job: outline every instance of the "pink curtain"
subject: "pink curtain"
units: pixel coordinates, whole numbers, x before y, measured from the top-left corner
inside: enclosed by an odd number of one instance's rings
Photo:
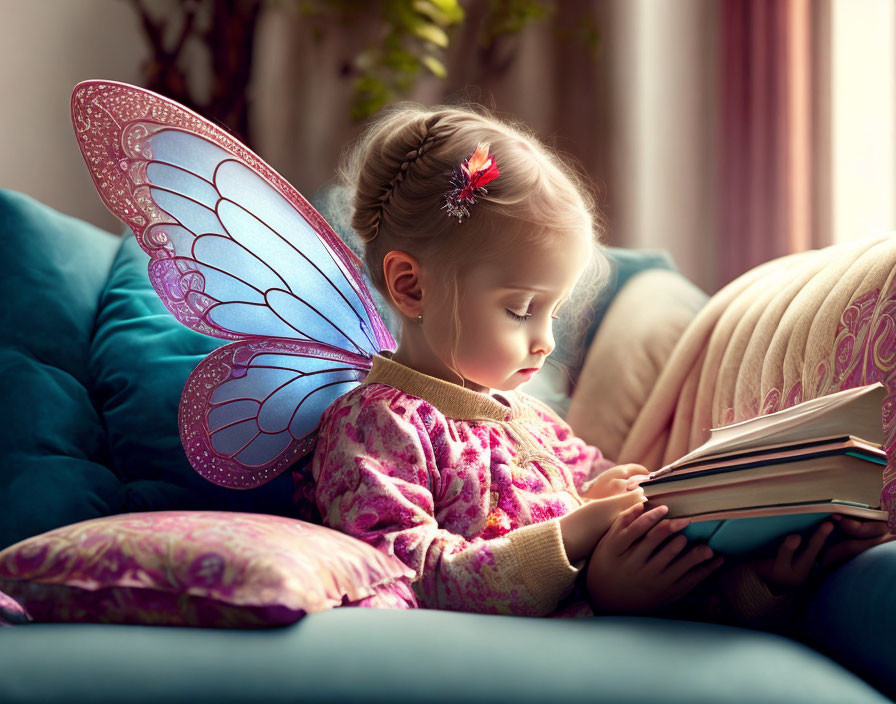
[[[725,0],[721,16],[721,68],[720,79],[721,111],[719,166],[721,188],[718,239],[719,282],[724,283],[760,263],[785,254],[829,243],[830,222],[820,205],[829,194],[829,55],[829,3],[806,0]]]
[[[576,158],[590,178],[607,224],[606,239],[613,246],[669,250],[683,273],[710,294],[746,270],[776,256],[829,243],[829,210],[818,206],[829,201],[829,0],[573,0],[557,3],[556,13],[486,51],[478,43],[477,15],[482,5],[469,3],[470,21],[454,36],[448,56],[449,80],[424,79],[409,98],[431,105],[460,97],[480,102],[529,124],[537,133]],[[261,155],[302,191],[310,195],[332,176],[342,148],[360,129],[348,118],[352,83],[339,76],[365,38],[363,27],[335,27],[319,41],[312,41],[298,14],[268,10],[261,21],[253,85],[253,129]],[[569,33],[584,23],[596,25],[601,37],[597,47],[586,47]]]

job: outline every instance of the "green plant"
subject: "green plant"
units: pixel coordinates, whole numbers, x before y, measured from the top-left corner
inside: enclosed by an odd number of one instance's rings
[[[493,71],[507,67],[494,61],[496,46],[504,39],[519,32],[530,23],[543,20],[556,10],[557,0],[470,0],[464,4],[454,0],[128,0],[138,15],[151,53],[142,67],[146,87],[174,99],[234,131],[243,140],[251,143],[248,131],[248,91],[259,16],[267,7],[298,12],[313,38],[325,36],[336,24],[360,27],[358,47],[352,47],[353,58],[344,68],[343,75],[354,84],[354,97],[351,110],[353,118],[361,120],[397,98],[405,96],[424,74],[447,77],[445,56],[459,27],[469,20],[470,10],[477,10],[479,60]],[[195,75],[203,67],[186,59],[189,44],[198,43],[207,57],[208,91],[199,91]],[[597,41],[592,20],[584,16],[575,32],[593,44]]]

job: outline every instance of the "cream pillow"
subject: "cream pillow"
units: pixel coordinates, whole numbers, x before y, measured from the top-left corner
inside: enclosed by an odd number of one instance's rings
[[[632,277],[615,296],[590,346],[576,387],[572,394],[567,421],[579,437],[599,448],[606,457],[615,459],[657,378],[685,329],[708,300],[708,296],[678,272],[661,269],[648,269]]]

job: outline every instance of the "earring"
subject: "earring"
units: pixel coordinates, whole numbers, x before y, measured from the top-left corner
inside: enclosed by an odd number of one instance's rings
[[[416,317],[415,319],[418,325],[422,325],[423,321],[423,315],[422,313],[417,316]]]

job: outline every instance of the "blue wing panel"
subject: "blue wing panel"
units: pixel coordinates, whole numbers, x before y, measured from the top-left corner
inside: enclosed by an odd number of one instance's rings
[[[315,340],[366,356],[379,351],[372,323],[341,262],[310,223],[270,183],[222,149],[197,136],[172,129],[163,129],[150,138],[153,161],[147,166],[153,200],[181,226],[164,227],[177,256],[189,257],[227,276],[192,267],[203,274],[203,295],[222,304],[207,312],[206,319],[231,334],[247,336],[276,336]],[[267,294],[263,303],[272,308],[272,316],[244,303],[262,304],[258,296],[249,293],[246,287]]]
[[[334,384],[354,380],[356,376],[355,370],[339,370],[298,377],[279,389],[263,401],[258,417],[260,429],[265,432],[279,432],[290,427],[294,414],[300,413],[304,416],[309,409],[305,406],[307,398],[323,387],[331,390]],[[315,416],[318,420],[325,407],[319,409],[320,413]],[[333,395],[329,394],[334,400],[339,394]],[[301,437],[303,433],[296,437]]]
[[[217,386],[211,396],[210,402],[215,405],[238,399],[254,399],[261,402],[278,388],[287,384],[297,376],[297,372],[287,369],[280,369],[269,367],[250,367],[242,377],[228,379]]]
[[[195,238],[193,249],[193,258],[200,262],[221,270],[229,272],[262,293],[271,288],[283,288],[286,284],[273,267],[262,258],[241,246],[226,236],[209,235]],[[218,291],[210,290],[206,291],[212,298],[222,301],[239,301],[241,298],[230,295],[226,289]]]
[[[226,151],[209,142],[194,135],[175,129],[166,129],[156,133],[149,140],[154,160],[181,167],[210,182],[214,182],[214,175],[221,162],[233,158]]]
[[[197,176],[193,172],[166,164],[152,162],[147,167],[147,176],[152,184],[158,188],[178,193],[197,202],[210,210],[214,210],[220,196],[212,183]]]
[[[256,335],[264,337],[278,337],[296,339],[307,339],[294,328],[288,325],[267,306],[240,302],[234,303],[223,302],[209,307],[206,316],[220,328],[237,332],[243,335]],[[244,332],[251,329],[251,333]]]
[[[256,421],[254,418],[245,421],[233,424],[211,433],[211,439],[214,450],[223,456],[233,456],[252,441],[260,433]]]
[[[261,405],[259,401],[247,399],[227,402],[210,410],[208,416],[208,427],[210,432],[214,432],[232,424],[256,418]]]
[[[190,231],[197,235],[208,233],[227,234],[214,210],[208,208],[194,200],[175,193],[157,188],[151,186],[150,191],[153,199],[160,207]]]
[[[212,297],[210,292],[226,292],[234,299],[250,303],[261,305],[265,304],[265,298],[263,293],[251,287],[241,280],[236,278],[225,271],[221,271],[202,264],[197,263],[193,260],[188,260],[190,268],[202,275],[204,282],[203,292]]]
[[[318,389],[306,397],[303,402],[302,413],[297,413],[289,427],[290,433],[297,437],[302,437],[314,430],[318,423],[321,416],[328,406],[341,396],[356,388],[360,383],[356,380],[351,380],[338,383]]]
[[[245,465],[258,467],[263,465],[269,461],[271,457],[275,457],[285,450],[294,439],[288,431],[275,434],[259,433],[246,448],[234,455],[234,459]]]

